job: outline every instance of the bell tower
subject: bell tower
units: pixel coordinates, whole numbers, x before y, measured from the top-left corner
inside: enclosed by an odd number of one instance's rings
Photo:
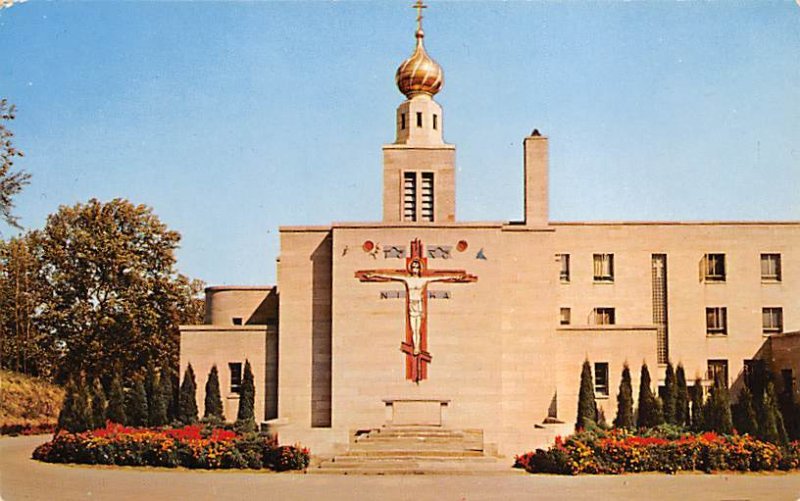
[[[455,218],[455,146],[446,144],[443,139],[443,117],[442,108],[432,97],[442,89],[444,81],[443,69],[425,52],[421,10],[427,7],[419,0],[414,5],[417,11],[416,47],[412,55],[401,64],[396,73],[397,86],[407,99],[398,106],[396,114],[396,138],[394,144],[383,145],[384,168],[383,222],[423,223],[453,222]]]

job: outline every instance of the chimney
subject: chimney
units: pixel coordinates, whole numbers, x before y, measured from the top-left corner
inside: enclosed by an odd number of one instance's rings
[[[546,136],[542,136],[538,129],[534,129],[530,136],[524,138],[524,221],[526,226],[546,226],[549,220],[548,201],[548,140]]]

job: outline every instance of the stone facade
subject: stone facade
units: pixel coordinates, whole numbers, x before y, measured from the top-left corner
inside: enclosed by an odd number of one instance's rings
[[[597,398],[607,420],[613,420],[622,365],[629,363],[636,395],[641,364],[648,363],[655,384],[663,383],[665,360],[684,364],[688,378],[709,380],[709,364],[725,363],[730,384],[742,375],[744,361],[755,358],[768,339],[763,325],[766,308],[781,308],[781,330],[800,329],[800,222],[552,222],[548,216],[548,139],[535,130],[524,142],[525,220],[520,222],[475,223],[455,221],[455,147],[442,142],[442,110],[432,97],[438,89],[421,87],[397,108],[397,142],[384,146],[384,221],[372,223],[338,223],[325,227],[281,227],[277,288],[209,288],[206,325],[182,327],[181,370],[191,361],[197,374],[201,408],[204,378],[213,363],[219,366],[227,417],[235,417],[228,364],[250,360],[257,384],[257,415],[281,434],[283,442],[301,441],[319,453],[343,451],[353,431],[400,423],[482,430],[485,441],[500,453],[508,455],[542,445],[556,434],[569,433],[575,420],[581,363],[588,358],[596,370]],[[376,270],[405,272],[414,240],[421,240],[428,271],[461,270],[477,277],[477,282],[432,282],[427,287],[425,303],[426,348],[431,358],[423,381],[408,380],[407,354],[400,350],[412,317],[406,287],[398,281],[363,283],[356,274]],[[779,260],[779,276],[762,271],[764,254]],[[777,362],[796,372],[798,357],[795,351]]]

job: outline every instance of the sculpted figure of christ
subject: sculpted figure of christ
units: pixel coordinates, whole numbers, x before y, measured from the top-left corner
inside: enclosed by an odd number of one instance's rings
[[[424,301],[428,284],[435,282],[442,282],[459,283],[476,281],[477,277],[460,270],[456,271],[437,271],[429,272],[423,269],[423,262],[418,258],[410,260],[407,270],[385,270],[361,271],[357,273],[357,278],[365,282],[402,282],[406,288],[407,306],[407,321],[412,334],[413,352],[415,356],[420,354],[421,336],[421,328],[426,314]]]

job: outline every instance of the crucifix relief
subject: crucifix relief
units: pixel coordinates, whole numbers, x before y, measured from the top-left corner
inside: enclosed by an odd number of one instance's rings
[[[363,270],[355,272],[355,277],[364,282],[400,282],[404,284],[406,295],[406,320],[405,339],[401,344],[401,351],[406,354],[406,378],[417,383],[427,377],[427,365],[433,359],[427,349],[427,318],[428,284],[435,282],[458,283],[477,282],[477,277],[462,270],[428,270],[427,258],[424,257],[423,244],[418,238],[411,242],[411,256],[406,259],[406,268],[399,270]]]

